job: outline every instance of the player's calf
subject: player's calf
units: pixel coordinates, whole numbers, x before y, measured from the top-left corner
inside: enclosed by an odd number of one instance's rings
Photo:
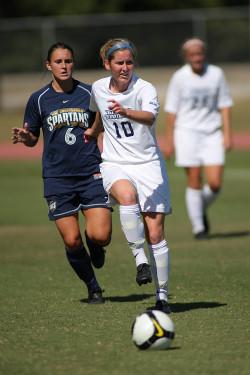
[[[85,235],[86,241],[89,251],[91,262],[94,266],[96,268],[102,268],[105,262],[105,256],[106,250],[100,245],[99,245],[91,240],[88,236],[86,231],[85,230]]]

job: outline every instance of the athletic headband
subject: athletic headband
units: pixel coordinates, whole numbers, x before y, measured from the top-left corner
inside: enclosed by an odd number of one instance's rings
[[[128,43],[118,43],[114,45],[107,51],[106,56],[107,60],[111,55],[112,53],[120,49],[128,49],[132,51],[132,46]]]

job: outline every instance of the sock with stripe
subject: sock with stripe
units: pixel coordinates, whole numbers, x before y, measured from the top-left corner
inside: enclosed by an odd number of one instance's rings
[[[168,245],[165,239],[157,244],[148,244],[150,254],[151,264],[151,270],[154,282],[157,290],[156,297],[157,300],[163,300],[168,301],[168,292],[169,270],[169,266],[170,262],[169,255],[169,250]]]
[[[144,250],[144,244],[145,240],[144,233],[144,226],[142,221],[138,204],[133,205],[127,205],[129,206],[120,205],[119,209],[120,213],[120,220],[122,229],[127,240],[129,246],[134,256],[135,260],[137,266],[143,263],[149,263]]]

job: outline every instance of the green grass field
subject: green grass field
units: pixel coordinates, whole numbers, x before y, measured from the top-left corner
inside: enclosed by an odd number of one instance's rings
[[[166,219],[166,234],[171,250],[171,269],[170,302],[173,312],[171,316],[175,324],[176,337],[171,349],[163,351],[140,351],[132,344],[130,330],[135,316],[154,304],[154,289],[152,285],[138,287],[135,282],[135,265],[121,232],[116,210],[114,214],[114,226],[112,243],[108,248],[105,267],[96,273],[105,290],[106,304],[97,306],[89,306],[86,302],[87,293],[85,288],[72,272],[66,261],[62,242],[54,226],[47,218],[47,208],[42,196],[41,166],[39,162],[14,162],[0,161],[1,186],[0,203],[1,210],[0,223],[0,241],[1,245],[0,260],[0,375],[59,375],[64,374],[105,375],[192,374],[244,375],[249,373],[250,315],[249,291],[250,279],[250,201],[249,188],[250,184],[249,153],[234,151],[228,157],[225,173],[223,194],[208,213],[212,223],[211,240],[197,242],[192,238],[184,204],[185,181],[183,171],[175,168],[172,164],[168,164],[172,195],[173,214]]]

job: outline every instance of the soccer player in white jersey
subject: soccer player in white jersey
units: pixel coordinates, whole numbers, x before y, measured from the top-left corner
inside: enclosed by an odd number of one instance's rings
[[[159,109],[159,105],[156,91],[153,85],[135,75],[134,70],[136,58],[136,51],[134,45],[126,39],[110,39],[102,46],[100,53],[105,69],[110,72],[110,76],[93,82],[90,108],[95,111],[99,110],[104,130],[101,171],[103,178],[104,188],[119,205],[121,226],[136,261],[137,271],[136,281],[140,285],[152,281],[149,263],[144,250],[145,237],[149,250],[152,275],[156,286],[156,308],[169,314],[168,295],[169,249],[164,233],[164,225],[165,215],[171,212],[167,173],[165,164],[156,141],[155,132],[156,120]],[[96,129],[87,129],[90,133]]]
[[[168,157],[175,151],[176,165],[185,168],[187,177],[186,200],[187,211],[192,225],[192,230],[196,239],[208,239],[209,227],[206,210],[211,203],[217,198],[222,185],[223,166],[225,159],[224,151],[230,150],[232,146],[232,136],[230,120],[230,109],[232,105],[232,99],[222,69],[206,62],[206,47],[203,41],[196,38],[188,39],[183,45],[182,51],[186,64],[175,72],[170,81],[167,92],[164,109],[167,113],[167,141],[166,153]],[[205,181],[203,183],[203,169]]]

